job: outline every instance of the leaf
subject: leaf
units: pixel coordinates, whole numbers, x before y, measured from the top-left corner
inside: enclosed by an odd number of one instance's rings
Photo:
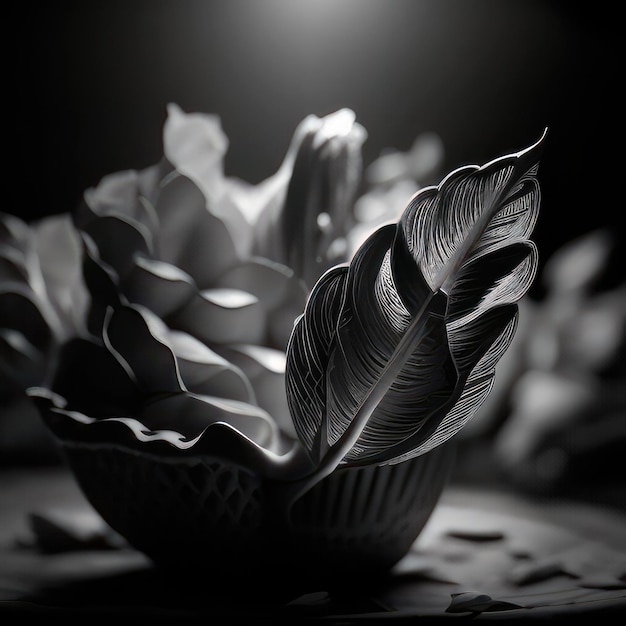
[[[451,173],[436,187],[427,187],[414,194],[398,223],[381,227],[361,245],[349,265],[332,268],[315,284],[303,314],[297,321],[287,350],[287,395],[297,433],[317,466],[316,481],[339,465],[392,464],[423,454],[453,436],[472,416],[491,390],[496,364],[513,338],[517,320],[517,302],[531,286],[537,267],[537,247],[529,239],[538,215],[540,196],[536,175],[542,138],[524,151],[494,160],[481,167],[468,165]]]

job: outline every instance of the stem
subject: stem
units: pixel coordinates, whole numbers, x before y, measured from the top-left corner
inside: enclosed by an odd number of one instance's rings
[[[321,460],[313,472],[298,480],[285,485],[284,496],[286,500],[285,507],[288,513],[293,503],[334,471],[342,460],[355,444],[371,416],[386,394],[409,357],[422,340],[426,331],[426,322],[429,316],[440,316],[441,312],[430,310],[431,303],[436,294],[431,292],[410,324],[396,346],[377,381],[370,388],[360,404],[349,425],[340,437]]]

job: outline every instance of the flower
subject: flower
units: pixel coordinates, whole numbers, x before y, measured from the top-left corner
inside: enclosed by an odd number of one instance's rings
[[[228,140],[216,115],[187,114],[171,103],[163,131],[164,156],[160,162],[143,170],[128,170],[107,175],[96,186],[87,190],[80,205],[71,213],[47,218],[31,225],[12,215],[2,215],[2,349],[1,362],[3,397],[20,404],[15,413],[33,412],[26,387],[50,388],[62,406],[102,417],[114,388],[105,317],[117,325],[120,318],[144,327],[144,355],[171,353],[167,366],[175,368],[179,397],[199,394],[245,404],[240,407],[291,440],[295,434],[284,393],[285,349],[293,324],[318,276],[334,264],[349,259],[365,236],[381,223],[398,217],[408,193],[420,188],[415,177],[428,174],[438,165],[432,141],[418,140],[407,154],[395,152],[396,171],[389,173],[389,152],[371,164],[364,179],[371,187],[358,197],[362,184],[361,147],[368,134],[348,108],[323,117],[308,115],[297,127],[283,161],[276,173],[255,186],[223,172]],[[35,416],[0,422],[8,449],[18,440],[36,440],[41,421]],[[158,366],[140,387],[151,403],[160,392]],[[115,363],[124,363],[124,348],[117,348]],[[118,411],[127,416],[128,408],[118,404]],[[381,167],[387,172],[385,181],[379,180]],[[10,413],[6,401],[2,413]]]
[[[51,460],[53,449],[36,411],[25,392],[29,386],[49,384],[59,348],[70,338],[84,333],[84,317],[87,304],[87,295],[80,272],[80,241],[68,215],[55,215],[43,218],[30,224],[13,215],[2,213],[0,217],[0,398],[0,446],[4,459],[22,458],[39,462]]]
[[[287,404],[284,380],[286,347],[296,316],[302,312],[309,291],[319,274],[345,257],[355,198],[361,175],[361,146],[367,135],[347,108],[322,118],[310,114],[298,127],[278,172],[256,186],[225,175],[223,160],[229,143],[216,116],[186,113],[171,104],[163,131],[164,158],[153,167],[110,174],[88,191],[71,217],[83,244],[83,271],[90,298],[88,317],[89,338],[81,337],[65,346],[51,389],[57,394],[58,410],[77,411],[87,416],[136,419],[152,432],[164,427],[173,410],[181,418],[168,422],[166,430],[181,430],[175,442],[185,448],[198,438],[209,439],[208,425],[227,423],[235,438],[244,437],[274,455],[293,448],[296,436]]]
[[[292,571],[310,561],[307,574],[332,571],[335,563],[343,563],[343,571],[388,567],[406,552],[425,523],[445,483],[453,456],[444,448],[396,468],[363,467],[330,477],[294,504],[290,484],[315,470],[296,432],[286,398],[286,351],[293,329],[319,276],[350,256],[357,228],[361,236],[379,220],[368,221],[354,211],[361,177],[361,146],[366,134],[347,108],[322,118],[310,115],[299,124],[279,171],[256,186],[223,174],[223,157],[228,143],[215,116],[186,114],[172,104],[164,129],[164,159],[146,170],[112,173],[87,192],[71,216],[83,249],[82,272],[89,295],[86,334],[69,337],[59,352],[49,384],[30,387],[28,392],[61,445],[80,487],[102,517],[134,546],[159,563],[211,564],[239,575],[238,559],[262,568],[269,555]],[[357,494],[362,503],[370,502],[375,519],[355,512],[335,516],[336,494],[351,503]],[[311,559],[299,558],[306,549]]]
[[[92,338],[68,342],[60,357],[50,397],[57,415],[78,416],[81,423],[122,419],[139,440],[164,438],[182,450],[208,438],[224,424],[237,442],[220,450],[241,449],[241,437],[271,458],[308,449],[311,464],[320,464],[319,451],[336,444],[345,458],[356,434],[355,454],[384,463],[391,439],[397,447],[389,458],[394,463],[426,452],[460,429],[488,393],[492,376],[474,374],[478,356],[486,372],[508,346],[517,322],[516,300],[528,289],[536,267],[536,250],[529,238],[540,203],[532,160],[540,144],[482,167],[464,168],[412,198],[400,217],[381,228],[379,216],[365,242],[353,253],[349,247],[365,132],[347,108],[321,119],[310,115],[299,125],[280,170],[256,188],[224,175],[223,159],[228,143],[216,116],[185,113],[171,104],[163,133],[164,157],[158,165],[109,175],[87,193],[72,217],[84,244],[83,276],[91,298],[88,325]],[[483,282],[460,281],[471,294],[463,314],[481,327],[468,331],[479,347],[457,337],[458,311],[449,319],[441,312],[462,305],[464,291],[450,295],[453,306],[442,305],[458,273],[474,266],[474,247],[488,239],[490,254],[515,244],[506,279],[485,273]],[[516,176],[526,176],[520,208],[508,229],[488,230],[495,215],[508,209],[483,192],[482,176],[502,185],[502,199],[509,201],[508,178],[499,179],[498,167],[510,173],[513,162]],[[440,324],[436,350],[429,346],[427,358],[408,358],[424,347],[422,325],[429,309]],[[392,371],[406,379],[405,367],[425,385],[394,386]],[[491,301],[511,305],[500,313],[481,318]],[[297,354],[286,383],[287,353],[295,340]],[[440,385],[441,406],[435,412],[430,390],[432,385]],[[412,148],[411,166],[386,181],[403,180],[417,161]],[[332,416],[321,390],[327,387],[334,393]],[[404,302],[425,302],[413,317]],[[398,427],[397,442],[384,430],[392,421]],[[435,430],[424,439],[422,418]],[[370,407],[367,398],[375,387],[378,401]],[[338,459],[332,451],[324,472]],[[373,413],[377,416],[371,428],[364,420]],[[426,401],[419,419],[414,407]],[[404,342],[416,346],[404,355]],[[446,371],[437,382],[431,372]],[[485,289],[485,303],[474,300]],[[321,282],[335,281],[329,292]],[[364,429],[362,444],[355,423]],[[119,388],[110,389],[109,380],[117,380]],[[326,419],[334,420],[328,435]],[[416,336],[407,338],[405,326]]]
[[[110,174],[86,193],[71,217],[83,245],[83,278],[90,296],[86,335],[72,337],[61,347],[50,384],[27,391],[62,444],[83,491],[110,525],[157,562],[175,564],[194,562],[238,569],[239,558],[263,568],[268,558],[319,574],[333,570],[360,574],[392,565],[404,555],[427,520],[445,484],[452,458],[444,442],[463,426],[489,391],[494,366],[515,332],[516,303],[534,276],[536,249],[529,239],[540,201],[535,179],[537,146],[479,167],[464,168],[409,200],[409,205],[379,212],[370,223],[355,214],[365,133],[350,110],[302,120],[279,170],[257,186],[225,175],[223,165],[227,142],[216,117],[185,113],[171,104],[163,134],[164,158],[152,167]],[[500,214],[514,215],[499,226]]]

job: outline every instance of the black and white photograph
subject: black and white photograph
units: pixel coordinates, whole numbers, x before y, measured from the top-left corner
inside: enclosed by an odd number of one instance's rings
[[[626,284],[624,268],[623,37],[618,11],[612,4],[535,0],[36,0],[7,11],[4,63],[6,201],[0,211],[0,624],[50,618],[65,623],[332,624],[484,622],[488,623],[566,623],[582,618],[606,625],[626,616]]]

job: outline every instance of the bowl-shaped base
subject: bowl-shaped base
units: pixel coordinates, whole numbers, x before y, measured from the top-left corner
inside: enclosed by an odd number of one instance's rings
[[[204,569],[225,576],[264,576],[268,571],[283,572],[288,578],[325,579],[352,576],[358,579],[386,572],[406,554],[428,520],[448,479],[454,460],[453,446],[446,444],[421,457],[393,466],[375,466],[337,470],[296,501],[287,520],[272,509],[271,489],[257,474],[246,468],[208,457],[171,458],[141,454],[129,449],[98,444],[65,442],[64,451],[75,476],[86,497],[107,523],[133,546],[166,570],[179,575]]]

